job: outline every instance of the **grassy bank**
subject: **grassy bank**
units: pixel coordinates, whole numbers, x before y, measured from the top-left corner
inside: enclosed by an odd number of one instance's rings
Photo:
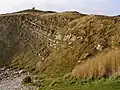
[[[118,77],[103,78],[97,79],[89,79],[85,80],[84,78],[84,80],[72,78],[66,78],[66,79],[61,77],[57,78],[49,78],[37,77],[36,80],[31,84],[37,86],[38,88],[38,90],[120,90],[120,85],[119,87],[120,83],[120,78]]]

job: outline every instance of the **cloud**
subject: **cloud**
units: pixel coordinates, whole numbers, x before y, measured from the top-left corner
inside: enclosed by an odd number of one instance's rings
[[[10,1],[6,0],[2,0],[0,4],[0,12],[3,13],[7,12],[11,12],[24,9],[31,8],[34,6],[40,9],[47,10],[62,11],[72,10],[76,10],[80,12],[86,13],[97,14],[106,14],[108,15],[119,14],[119,12],[118,8],[120,8],[120,1],[118,0],[8,0]]]

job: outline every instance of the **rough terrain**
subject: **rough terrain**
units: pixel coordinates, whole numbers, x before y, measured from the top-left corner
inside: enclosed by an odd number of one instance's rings
[[[13,69],[14,70],[25,70],[33,74],[41,76],[41,75],[46,76],[50,78],[62,77],[65,75],[69,75],[75,67],[76,65],[80,65],[82,61],[83,62],[87,62],[89,59],[94,57],[100,53],[111,50],[112,49],[114,50],[120,46],[120,17],[118,16],[110,16],[94,15],[90,15],[82,14],[78,12],[74,11],[62,12],[42,11],[36,10],[23,10],[25,11],[21,11],[7,14],[1,14],[0,17],[0,67],[7,66]],[[11,86],[16,88],[16,85],[21,87],[19,82],[20,82],[23,75],[22,74],[16,78],[12,77],[1,81],[0,84],[2,85],[1,88],[5,88],[6,90],[6,85]],[[10,82],[15,82],[11,85]],[[16,82],[13,81],[18,81]]]
[[[24,70],[17,71],[3,68],[1,68],[0,71],[0,90],[36,90],[36,87],[32,86],[26,86],[22,85],[22,82],[24,78],[29,74],[26,73],[22,71]]]

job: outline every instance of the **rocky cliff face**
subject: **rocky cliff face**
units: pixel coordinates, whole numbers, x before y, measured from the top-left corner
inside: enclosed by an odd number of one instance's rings
[[[87,15],[81,14],[77,12],[64,12],[60,13],[52,12],[46,12],[42,11],[40,12],[33,10],[27,10],[29,11],[24,11],[10,14],[0,15],[0,58],[1,66],[6,65],[7,65],[13,68],[26,69],[29,71],[46,73],[49,74],[55,74],[60,73],[60,75],[62,75],[68,72],[70,72],[79,61],[84,60],[93,56],[98,52],[102,52],[104,50],[112,48],[119,46],[119,42],[120,22],[120,18],[118,17],[99,16],[95,15]]]

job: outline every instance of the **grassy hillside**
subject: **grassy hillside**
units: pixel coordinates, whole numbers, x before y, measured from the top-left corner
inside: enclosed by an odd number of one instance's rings
[[[73,11],[71,12],[63,12],[59,13],[50,11],[28,10],[23,10],[25,11],[14,12],[16,13],[4,14],[0,15],[0,66],[2,66],[6,65],[14,69],[24,69],[30,72],[39,76],[40,75],[46,76],[53,79],[52,80],[59,77],[67,76],[69,77],[71,75],[84,78],[85,77],[91,77],[91,75],[97,77],[97,75],[100,76],[104,76],[103,71],[107,71],[107,69],[105,68],[100,69],[100,67],[104,67],[109,62],[111,62],[109,67],[108,68],[113,72],[110,72],[108,76],[111,76],[114,71],[120,72],[119,71],[119,58],[118,60],[119,53],[115,56],[113,51],[119,48],[120,42],[120,17],[118,16],[111,17],[107,16],[95,15],[88,15]],[[102,53],[106,53],[104,57]],[[109,58],[105,58],[108,54]],[[95,67],[90,68],[91,65]],[[109,50],[110,52],[106,54]],[[86,67],[83,69],[81,68]],[[101,62],[100,64],[98,63]],[[116,69],[117,66],[117,71]]]

